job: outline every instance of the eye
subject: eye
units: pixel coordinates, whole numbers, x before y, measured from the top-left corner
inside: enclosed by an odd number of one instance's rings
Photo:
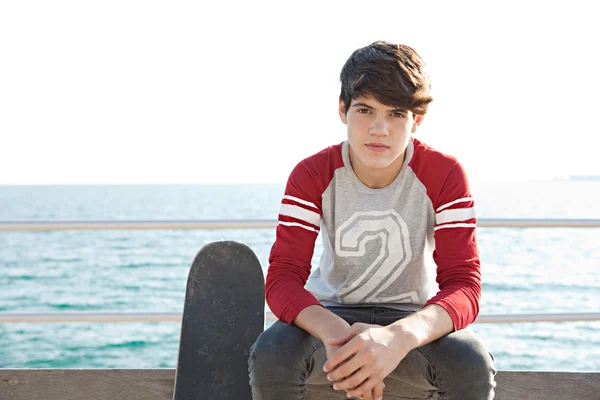
[[[366,108],[361,108],[357,109],[358,114],[359,113],[361,113],[365,114],[370,113],[370,110]]]
[[[392,115],[394,117],[401,118],[405,118],[405,114],[400,112],[393,112]]]

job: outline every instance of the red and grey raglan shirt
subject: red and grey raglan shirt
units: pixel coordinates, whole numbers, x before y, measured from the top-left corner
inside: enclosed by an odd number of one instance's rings
[[[275,242],[270,253],[266,287],[266,299],[271,310],[280,320],[291,323],[301,310],[311,305],[336,306],[377,305],[401,309],[418,309],[429,304],[438,304],[448,312],[456,330],[462,329],[474,321],[478,314],[481,289],[480,261],[476,238],[476,219],[474,205],[465,172],[456,159],[437,151],[413,138],[407,147],[404,165],[394,181],[385,188],[373,189],[363,184],[355,174],[350,163],[348,141],[332,146],[300,162],[290,174],[281,206]],[[317,268],[311,274],[311,261],[319,232],[323,241],[323,253]]]

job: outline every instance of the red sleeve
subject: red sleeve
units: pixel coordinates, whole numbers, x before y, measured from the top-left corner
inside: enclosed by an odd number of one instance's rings
[[[265,288],[266,294],[266,300],[271,310],[280,320],[291,324],[301,310],[311,305],[320,305],[319,301],[309,292],[304,287],[311,270],[311,260],[313,256],[315,242],[319,232],[322,213],[322,193],[320,189],[319,178],[305,160],[297,165],[289,177],[282,202],[276,232],[276,240],[271,250]]]
[[[433,202],[436,214],[436,221],[434,234],[435,246],[433,257],[437,267],[437,281],[440,291],[425,304],[436,304],[444,308],[451,316],[455,330],[460,330],[472,323],[476,318],[479,312],[479,302],[481,294],[481,272],[478,248],[476,238],[476,221],[474,205],[465,171],[460,164],[456,163],[448,175],[442,186],[437,199]]]

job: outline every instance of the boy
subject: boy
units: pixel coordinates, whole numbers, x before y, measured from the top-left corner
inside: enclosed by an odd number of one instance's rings
[[[252,349],[249,362],[250,380],[254,400],[305,399],[306,383],[345,391],[346,396],[374,400],[383,398],[384,379],[395,380],[402,390],[395,398],[486,399],[493,399],[495,385],[493,360],[481,342],[468,327],[478,315],[481,289],[480,264],[475,232],[476,223],[474,205],[464,170],[455,158],[441,153],[411,137],[422,122],[430,101],[430,84],[420,57],[410,46],[376,42],[353,52],[341,71],[340,118],[347,126],[348,140],[328,148],[300,162],[290,174],[283,199],[266,281],[266,301],[279,320],[260,335]],[[315,241],[321,230],[324,250],[318,268],[310,273]]]

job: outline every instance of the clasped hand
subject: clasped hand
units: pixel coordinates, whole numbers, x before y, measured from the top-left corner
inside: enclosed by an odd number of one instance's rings
[[[344,336],[332,338],[325,340],[328,359],[324,366],[324,371],[328,373],[327,378],[335,383],[333,387],[337,390],[345,390],[348,397],[357,397],[366,400],[378,400],[382,398],[384,385],[382,380],[389,375],[407,354],[394,340],[394,334],[389,328],[378,325],[355,323]]]

